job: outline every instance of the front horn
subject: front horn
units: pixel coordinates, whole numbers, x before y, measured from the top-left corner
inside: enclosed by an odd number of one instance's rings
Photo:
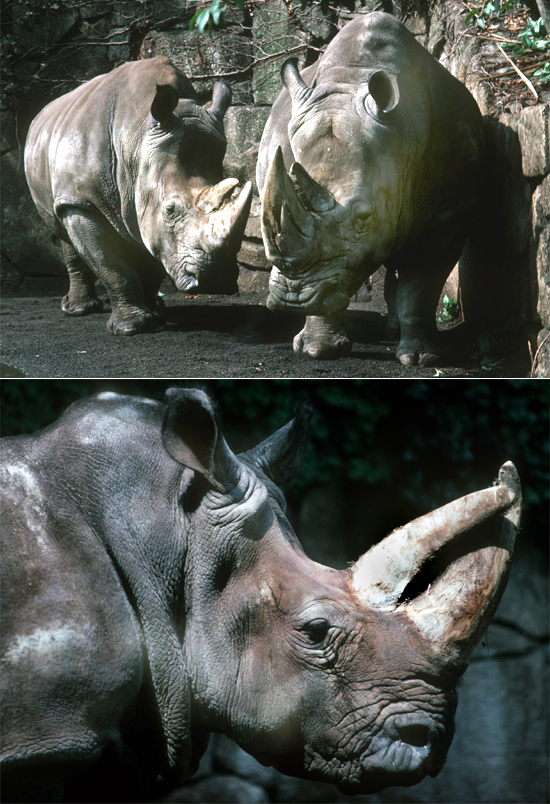
[[[267,257],[277,264],[283,260],[286,264],[301,263],[310,251],[315,231],[315,222],[311,213],[304,206],[297,191],[299,186],[287,172],[284,163],[281,147],[278,146],[267,173],[262,195],[262,233]]]
[[[197,203],[198,208],[209,214],[208,239],[209,246],[213,250],[225,247],[236,253],[240,248],[250,211],[253,191],[252,183],[248,181],[237,194],[238,179],[226,179],[208,190],[201,197]]]
[[[501,467],[496,485],[461,498],[398,529],[368,551],[350,570],[353,590],[364,605],[402,612],[448,661],[467,661],[494,613],[506,584],[518,530],[521,510],[521,488],[517,471],[510,461]],[[469,532],[481,525],[480,530]]]

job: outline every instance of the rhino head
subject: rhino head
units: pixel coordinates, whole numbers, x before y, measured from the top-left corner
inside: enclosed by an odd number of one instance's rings
[[[164,448],[183,468],[180,500],[191,532],[186,560],[184,652],[191,688],[192,734],[195,745],[209,730],[225,733],[262,763],[291,775],[335,783],[344,793],[372,793],[388,785],[412,785],[442,769],[453,734],[453,717],[457,702],[455,686],[495,609],[506,584],[519,521],[521,498],[518,476],[512,463],[504,463],[495,486],[465,496],[396,530],[373,547],[346,571],[337,571],[308,559],[285,517],[284,499],[276,484],[290,481],[298,469],[305,446],[311,410],[301,406],[292,422],[253,449],[236,457],[225,443],[213,405],[203,392],[175,389],[170,391],[163,429]]]
[[[288,128],[290,147],[295,161],[287,172],[280,146],[273,155],[266,176],[262,197],[262,232],[267,256],[273,263],[268,304],[271,309],[299,310],[309,316],[334,316],[346,310],[350,298],[359,288],[367,276],[379,268],[396,244],[398,227],[402,227],[408,204],[405,165],[415,158],[415,144],[422,142],[422,131],[407,131],[407,137],[400,136],[399,86],[395,75],[385,70],[369,70],[360,83],[336,80],[309,87],[300,76],[295,60],[289,59],[283,65],[280,75],[292,101],[292,113]],[[409,125],[414,129],[423,123],[415,118]]]
[[[252,201],[252,185],[249,181],[240,190],[238,179],[220,180],[226,144],[223,127],[223,117],[231,101],[231,89],[223,82],[215,82],[212,103],[206,108],[191,99],[179,100],[176,90],[170,85],[157,86],[141,150],[136,195],[136,205],[141,235],[149,251],[161,262],[180,291],[208,293],[231,293],[237,291],[238,269],[236,255],[240,247]]]

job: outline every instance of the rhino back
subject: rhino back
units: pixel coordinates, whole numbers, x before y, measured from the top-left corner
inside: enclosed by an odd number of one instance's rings
[[[124,238],[141,241],[136,217],[134,192],[138,169],[140,148],[157,85],[171,85],[181,97],[196,98],[189,80],[163,57],[152,59],[124,64],[107,74],[96,77],[46,106],[31,124],[25,150],[25,169],[31,193],[41,215],[59,236],[66,239],[59,215],[65,205],[98,209]]]

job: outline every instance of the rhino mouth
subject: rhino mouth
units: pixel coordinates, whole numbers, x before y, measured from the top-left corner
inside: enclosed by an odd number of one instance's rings
[[[185,261],[174,279],[177,289],[185,293],[222,295],[230,295],[238,292],[238,285],[237,281],[239,273],[238,265],[235,259],[229,259],[225,262],[214,261],[204,252],[200,252]]]
[[[293,279],[286,276],[276,267],[272,267],[269,285],[269,296],[267,302],[268,308],[275,311],[292,310],[310,315],[334,315],[346,309],[349,304],[349,297],[337,276],[324,279],[316,278],[312,281],[305,277]]]

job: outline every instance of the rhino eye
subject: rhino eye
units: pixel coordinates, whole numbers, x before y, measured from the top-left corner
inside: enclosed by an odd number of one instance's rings
[[[323,642],[328,634],[329,626],[328,621],[321,619],[317,619],[306,624],[302,629],[303,633],[307,636],[310,641],[317,644]]]
[[[164,212],[167,217],[172,217],[181,211],[181,205],[177,199],[171,199],[164,203]]]

